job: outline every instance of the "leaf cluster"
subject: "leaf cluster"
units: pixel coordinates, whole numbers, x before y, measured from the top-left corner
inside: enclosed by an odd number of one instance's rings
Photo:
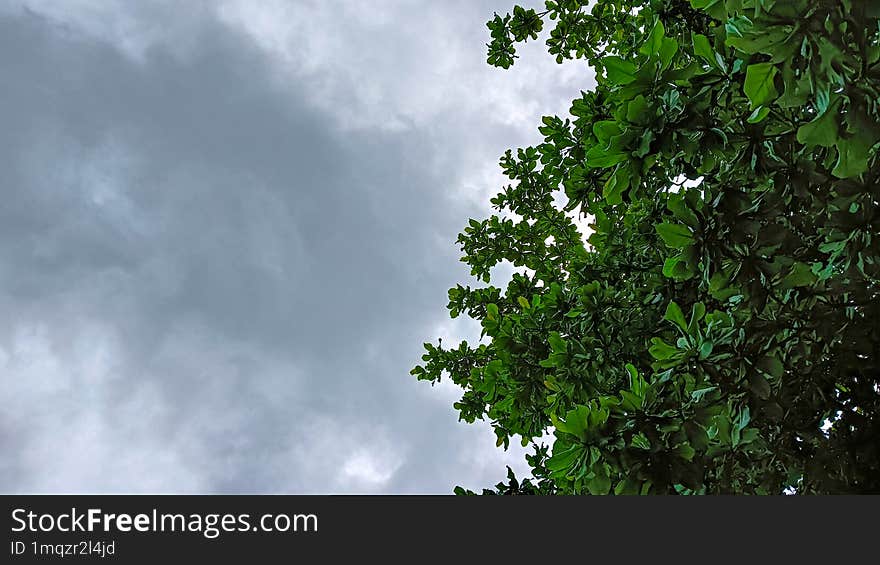
[[[853,0],[599,0],[549,0],[543,13],[517,8],[490,21],[489,63],[506,69],[515,62],[515,44],[536,39],[547,21],[554,23],[546,46],[555,59],[583,59],[597,69],[597,87],[574,100],[568,117],[545,116],[540,127],[543,144],[506,152],[499,164],[512,182],[491,201],[497,213],[483,220],[472,219],[457,240],[474,277],[487,286],[458,286],[448,292],[451,316],[467,315],[481,322],[485,343],[448,349],[430,344],[414,375],[434,383],[446,375],[465,390],[456,407],[465,421],[489,419],[502,446],[515,438],[536,448],[529,460],[534,480],[496,484],[498,493],[644,494],[880,492],[880,286],[880,3]],[[490,269],[504,261],[526,268],[503,289],[488,285]],[[580,234],[570,214],[589,217],[591,233]]]

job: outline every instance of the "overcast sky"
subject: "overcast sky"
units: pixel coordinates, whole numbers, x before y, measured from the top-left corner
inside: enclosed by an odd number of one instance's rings
[[[486,19],[511,7],[514,0],[216,0],[0,0],[0,492],[120,492],[449,493],[456,484],[479,489],[504,478],[506,463],[522,470],[521,450],[498,450],[489,426],[459,423],[452,404],[460,394],[452,385],[430,387],[407,374],[422,354],[422,342],[475,336],[475,325],[448,320],[446,290],[469,279],[454,239],[469,218],[488,214],[488,199],[504,182],[496,163],[503,150],[536,143],[541,115],[565,113],[572,98],[592,84],[592,72],[578,64],[557,65],[536,43],[509,72],[485,65]]]

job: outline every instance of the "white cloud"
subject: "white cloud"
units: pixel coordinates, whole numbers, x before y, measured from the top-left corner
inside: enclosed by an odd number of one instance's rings
[[[567,111],[568,100],[558,98],[560,88],[570,89],[587,78],[585,68],[577,64],[557,66],[552,60],[535,52],[544,48],[539,45],[526,46],[523,51],[538,56],[508,72],[486,67],[483,37],[474,42],[474,29],[484,30],[483,22],[492,12],[471,2],[424,3],[411,0],[386,1],[377,5],[336,0],[296,2],[277,0],[257,3],[246,0],[226,0],[218,11],[222,21],[249,37],[275,61],[282,81],[308,81],[314,103],[346,127],[363,128],[404,129],[410,127],[436,127],[437,118],[455,113],[456,119],[479,123],[474,116],[532,130],[541,114]]]
[[[338,479],[343,490],[355,490],[376,491],[386,487],[401,463],[394,454],[381,446],[359,447],[345,459]]]
[[[174,448],[173,443],[154,433],[162,420],[163,403],[151,390],[134,382],[117,402],[108,397],[126,375],[120,374],[118,337],[111,329],[92,322],[86,322],[67,328],[72,333],[52,331],[46,322],[17,326],[9,343],[0,349],[0,374],[4,383],[4,397],[16,402],[4,401],[3,426],[8,430],[28,430],[28,444],[7,453],[16,455],[4,462],[7,467],[19,467],[27,470],[15,490],[27,492],[67,492],[148,491],[166,490],[170,484],[178,491],[197,491],[206,487],[193,467],[187,464],[184,454]]]
[[[459,281],[474,285],[456,256],[455,234],[468,218],[488,212],[488,199],[504,182],[495,165],[504,149],[541,140],[535,129],[542,114],[562,111],[588,78],[580,65],[557,66],[533,44],[510,72],[485,66],[486,21],[496,3],[391,1],[386,2],[100,1],[0,0],[0,64],[9,71],[4,83],[0,162],[4,170],[0,249],[0,377],[3,383],[0,433],[7,455],[0,465],[0,488],[13,491],[448,492],[456,482],[476,489],[503,479],[505,462],[524,467],[519,448],[501,452],[488,425],[461,425],[451,404],[460,391],[416,382],[407,372],[420,356],[420,343],[436,336],[469,337],[476,329],[466,321],[445,322],[445,289]]]

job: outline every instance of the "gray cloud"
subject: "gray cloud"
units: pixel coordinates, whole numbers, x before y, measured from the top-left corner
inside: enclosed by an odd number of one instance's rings
[[[189,3],[181,14],[178,2],[77,2],[8,2],[0,7],[0,111],[4,127],[0,133],[0,306],[5,314],[0,326],[0,445],[0,490],[8,492],[448,492],[457,483],[479,488],[501,479],[505,463],[521,466],[519,451],[498,452],[489,427],[460,425],[452,408],[455,387],[416,383],[406,372],[419,359],[421,340],[475,336],[473,324],[445,320],[445,290],[468,274],[457,260],[454,237],[467,217],[486,213],[486,197],[502,183],[495,164],[504,148],[535,142],[539,115],[561,111],[587,78],[584,69],[548,64],[537,46],[519,69],[503,74],[483,65],[484,21],[506,2],[389,2],[367,12],[361,3],[263,2]]]

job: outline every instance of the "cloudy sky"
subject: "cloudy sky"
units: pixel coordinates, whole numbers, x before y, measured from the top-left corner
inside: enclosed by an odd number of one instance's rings
[[[451,403],[459,397],[455,387],[416,382],[407,372],[420,358],[423,341],[472,337],[479,332],[468,322],[447,320],[446,289],[469,279],[454,240],[468,218],[485,216],[489,198],[503,183],[496,161],[504,149],[536,143],[541,115],[565,113],[572,98],[592,84],[592,72],[578,64],[556,65],[536,43],[509,72],[485,65],[486,19],[510,8],[514,0],[187,0],[0,0],[0,452],[0,492],[123,492],[448,493],[457,484],[479,489],[503,479],[506,463],[522,470],[521,450],[497,450],[489,425],[460,424]]]

